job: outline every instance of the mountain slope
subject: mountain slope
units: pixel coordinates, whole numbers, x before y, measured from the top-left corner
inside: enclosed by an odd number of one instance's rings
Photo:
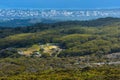
[[[120,52],[120,38],[120,25],[116,23],[120,22],[119,21],[119,19],[105,18],[105,21],[104,19],[94,20],[96,22],[100,22],[104,23],[99,26],[96,25],[92,27],[89,27],[94,24],[90,21],[87,21],[92,24],[87,24],[86,22],[86,25],[91,25],[87,27],[79,25],[79,24],[79,22],[62,22],[62,24],[58,23],[52,24],[37,24],[33,26],[29,27],[15,28],[11,28],[14,29],[12,30],[17,29],[21,31],[19,33],[15,33],[0,39],[0,48],[3,49],[11,47],[18,48],[23,48],[31,46],[35,44],[57,43],[60,47],[61,49],[65,49],[57,56],[63,57],[62,56],[66,57],[67,56],[76,56],[89,55],[93,54],[96,55],[100,55],[118,52]],[[110,20],[111,21],[106,21],[106,20]],[[80,23],[82,23],[81,21]],[[103,21],[100,21],[101,20]],[[108,24],[109,23],[111,24]],[[25,31],[27,32],[24,32]]]

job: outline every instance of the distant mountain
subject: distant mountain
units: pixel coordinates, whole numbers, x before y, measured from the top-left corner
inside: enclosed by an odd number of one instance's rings
[[[30,20],[29,19],[23,20],[17,19],[13,19],[15,20],[2,21],[0,22],[0,26],[3,27],[17,27],[22,26],[20,27],[24,26],[31,25]]]
[[[59,24],[62,25],[73,25],[74,24],[84,26],[94,26],[92,27],[97,26],[101,26],[110,25],[114,24],[114,25],[118,23],[119,25],[120,23],[120,18],[106,17],[107,18],[102,18],[91,20],[80,21],[78,20],[64,20],[66,21],[62,20],[58,20],[46,19],[16,19],[4,21],[0,21],[0,27],[24,27],[28,26],[37,25],[37,23],[41,23],[39,24],[44,23],[42,24],[46,23],[48,24],[55,25],[53,23]]]
[[[36,23],[53,23],[58,22],[56,20],[44,19],[12,19],[14,20],[10,20],[0,21],[0,27],[21,27],[28,26],[32,25]]]

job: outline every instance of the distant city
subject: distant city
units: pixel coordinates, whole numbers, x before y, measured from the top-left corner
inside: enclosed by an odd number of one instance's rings
[[[74,10],[70,9],[66,10],[68,9],[63,10],[47,9],[46,10],[32,9],[0,9],[0,20],[3,21],[17,19],[46,19],[61,20],[87,20],[105,17],[120,17],[120,9],[103,9],[87,10]]]

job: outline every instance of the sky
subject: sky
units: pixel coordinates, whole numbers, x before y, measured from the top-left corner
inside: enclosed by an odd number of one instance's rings
[[[99,9],[104,8],[120,8],[120,0],[0,0],[0,8],[56,8],[60,9],[65,8],[70,8],[85,9],[96,9],[101,8]]]

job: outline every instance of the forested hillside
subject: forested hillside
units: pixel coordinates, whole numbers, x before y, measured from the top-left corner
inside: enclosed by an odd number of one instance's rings
[[[100,19],[88,21],[71,21],[52,23],[39,23],[32,26],[20,27],[12,28],[8,26],[9,27],[0,27],[0,80],[119,80],[120,78],[120,45],[120,19],[118,18],[102,18]]]
[[[51,24],[45,24],[39,23],[41,24],[36,24],[33,26],[26,27],[10,28],[1,28],[0,31],[1,35],[0,33],[1,40],[0,38],[0,47],[1,49],[10,48],[22,48],[29,47],[35,44],[38,44],[57,43],[61,49],[63,49],[61,53],[57,56],[62,57],[71,56],[75,56],[92,55],[90,54],[99,55],[103,55],[113,53],[120,52],[120,23],[118,18],[106,18],[102,19],[99,19],[91,21],[82,21],[84,22],[74,21],[62,22]]]

